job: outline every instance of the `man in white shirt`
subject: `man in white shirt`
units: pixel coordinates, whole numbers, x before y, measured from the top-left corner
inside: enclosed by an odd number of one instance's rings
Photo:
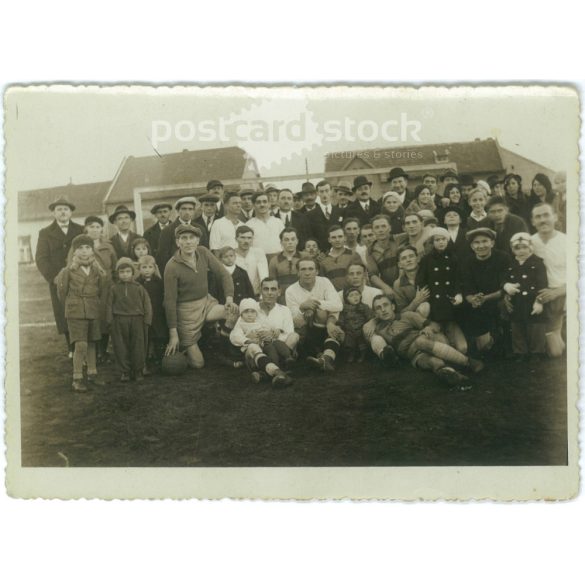
[[[343,305],[333,285],[327,278],[317,276],[317,265],[315,259],[303,258],[298,262],[299,280],[288,288],[285,295],[287,306],[291,311],[295,328],[303,340],[301,345],[308,355],[307,362],[326,372],[333,372],[335,368],[335,360],[340,348],[338,329],[336,322]]]
[[[565,349],[565,343],[562,338],[562,330],[566,307],[566,235],[555,229],[555,225],[558,220],[557,216],[550,204],[543,202],[534,206],[531,213],[531,221],[537,232],[531,237],[535,255],[543,259],[547,271],[548,287],[540,291],[537,300],[544,304],[547,318],[547,330],[546,337],[548,353],[552,357],[560,357]]]
[[[280,239],[280,234],[284,228],[284,223],[279,218],[273,217],[270,213],[270,204],[268,196],[265,193],[259,192],[254,194],[252,200],[254,204],[255,217],[245,223],[254,231],[254,239],[253,246],[262,249],[266,255],[268,261],[282,250]]]
[[[365,245],[359,243],[358,241],[360,230],[359,220],[357,218],[349,217],[345,219],[342,225],[345,237],[345,246],[350,250],[360,256],[365,265],[368,261],[367,248]]]
[[[372,308],[373,299],[377,296],[383,294],[383,290],[366,285],[366,270],[364,265],[356,263],[349,265],[347,269],[346,282],[346,286],[358,288],[361,292],[362,296],[362,302]],[[341,301],[343,302],[343,289],[338,294]]]
[[[213,222],[211,229],[209,245],[210,249],[217,255],[218,251],[225,246],[229,246],[233,248],[237,248],[236,233],[236,228],[245,224],[239,219],[241,208],[241,199],[238,193],[232,192],[226,194],[223,202],[225,215]]]
[[[267,257],[262,250],[251,246],[255,235],[253,231],[248,225],[243,225],[236,228],[236,239],[237,243],[236,254],[236,264],[246,271],[257,296],[260,292],[260,282],[269,275]]]

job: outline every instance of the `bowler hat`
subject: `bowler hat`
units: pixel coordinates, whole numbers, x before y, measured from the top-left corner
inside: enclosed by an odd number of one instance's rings
[[[124,213],[129,215],[133,221],[136,216],[135,212],[131,210],[125,205],[120,205],[115,208],[115,210],[113,214],[109,216],[109,222],[114,224],[117,216]]]
[[[151,208],[150,212],[153,216],[154,215],[160,210],[166,208],[170,210],[172,210],[172,205],[168,203],[157,203]]]
[[[334,187],[335,191],[339,191],[344,192],[348,194],[351,194],[351,186],[349,182],[347,181],[339,181],[339,183]]]
[[[312,193],[316,192],[316,190],[314,186],[311,182],[306,182],[302,184],[302,193]]]
[[[466,233],[466,237],[469,242],[471,242],[478,236],[482,235],[487,237],[495,241],[496,239],[496,232],[490,228],[484,227],[481,227],[471,230]]]
[[[58,206],[68,206],[72,212],[75,210],[75,205],[74,205],[65,199],[65,198],[62,197],[51,203],[48,207],[50,211],[54,211],[55,207]]]
[[[208,182],[206,187],[208,191],[216,187],[224,187],[223,183],[220,181],[216,179],[213,179]]]
[[[200,238],[202,237],[202,231],[198,226],[194,226],[190,224],[181,224],[175,228],[175,238],[177,238],[181,235],[185,233],[191,233]]]
[[[477,185],[473,176],[469,174],[462,174],[460,177],[460,182],[461,186],[471,186],[475,187]]]
[[[354,179],[353,184],[353,186],[352,191],[356,191],[359,188],[365,185],[369,185],[370,187],[372,186],[372,182],[367,179],[367,177],[363,176],[358,176]]]
[[[192,204],[197,207],[198,203],[196,198],[193,196],[184,196],[177,200],[175,204],[175,209],[178,211],[182,204],[188,203]]]
[[[97,223],[103,227],[104,226],[104,222],[103,221],[100,217],[96,216],[89,216],[85,219],[84,224],[84,226],[87,226],[93,223]]]
[[[399,177],[403,177],[408,180],[408,175],[402,168],[398,167],[392,169],[391,170],[388,177],[388,181],[392,181],[394,179]]]
[[[215,195],[216,194],[206,193],[208,194],[204,194],[199,197],[199,201],[202,203],[208,203],[206,202],[213,203],[217,203],[219,200],[219,196]]]

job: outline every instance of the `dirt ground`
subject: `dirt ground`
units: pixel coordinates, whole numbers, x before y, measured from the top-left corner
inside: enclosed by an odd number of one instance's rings
[[[567,462],[566,385],[566,361],[545,360],[527,365],[503,360],[486,363],[486,369],[473,379],[470,391],[454,391],[440,384],[431,373],[417,371],[407,364],[389,372],[373,358],[364,364],[339,364],[336,373],[328,376],[299,367],[292,373],[296,384],[285,390],[273,390],[270,385],[254,385],[245,370],[226,370],[209,354],[207,368],[178,377],[151,376],[142,383],[119,384],[113,364],[99,371],[109,384],[88,394],[75,394],[70,391],[72,365],[66,354],[64,340],[54,328],[47,286],[33,266],[21,267],[19,282],[21,299],[20,314],[22,461],[24,466],[302,466],[563,465]]]

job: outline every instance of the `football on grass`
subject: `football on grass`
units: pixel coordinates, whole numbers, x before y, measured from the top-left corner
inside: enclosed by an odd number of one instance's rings
[[[171,355],[165,356],[163,357],[161,365],[161,370],[163,374],[168,375],[174,376],[183,374],[187,370],[188,366],[187,359],[184,353],[178,352]]]

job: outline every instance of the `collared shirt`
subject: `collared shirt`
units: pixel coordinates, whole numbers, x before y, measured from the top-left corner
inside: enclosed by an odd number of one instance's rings
[[[298,263],[301,257],[300,252],[296,252],[290,259],[285,256],[284,253],[280,253],[270,259],[269,268],[269,274],[271,278],[275,278],[279,285],[281,292],[279,299],[279,302],[284,302],[287,288],[298,280]]]
[[[383,293],[380,289],[366,285],[364,285],[361,289],[362,298],[361,302],[365,304],[371,309],[373,304],[373,299],[377,296],[383,294]],[[338,293],[341,301],[343,302],[343,289]]]
[[[223,217],[213,222],[210,234],[210,240],[209,244],[212,251],[218,250],[227,245],[237,249],[236,232],[236,228],[244,225],[239,219],[235,225],[228,217]]]
[[[161,231],[165,228],[171,224],[171,222],[170,221],[165,224],[163,224],[160,222],[158,222],[159,227]]]
[[[278,338],[281,341],[286,341],[288,335],[294,332],[294,328],[293,319],[291,311],[288,307],[278,303],[267,313],[262,309],[262,301],[259,304],[259,320],[263,323],[274,329],[278,329],[282,332]]]
[[[367,201],[358,200],[363,210],[367,212],[370,209],[371,201],[369,198]]]
[[[67,235],[69,227],[69,222],[66,224],[62,224],[58,222],[57,223],[58,225],[65,235]]]
[[[284,223],[278,218],[271,216],[265,221],[256,217],[249,220],[246,223],[254,232],[253,246],[262,249],[265,254],[274,254],[280,252],[282,248],[280,240],[280,234],[284,228]]]
[[[261,249],[253,247],[248,250],[247,256],[240,255],[239,251],[236,251],[236,264],[246,271],[254,290],[257,295],[260,293],[260,284],[263,279],[267,277],[269,273],[268,269],[268,265],[265,253]]]
[[[538,256],[543,259],[547,273],[549,287],[554,288],[562,286],[566,284],[566,235],[556,230],[554,236],[545,243],[537,232],[531,236],[532,243],[534,248],[534,253]]]
[[[348,267],[354,263],[361,263],[362,261],[360,256],[349,249],[345,248],[341,255],[334,256],[331,251],[320,263],[321,271],[321,275],[327,277],[338,291],[342,290],[345,286]]]
[[[216,219],[216,215],[208,216],[204,214],[201,217],[201,219],[207,228],[208,232],[211,232],[211,229]]]
[[[455,242],[457,238],[459,231],[459,226],[458,226],[454,228],[447,228],[451,241]]]
[[[246,211],[242,209],[241,212],[244,218],[245,216],[246,220],[246,221],[253,218],[254,210]]]
[[[320,206],[324,215],[328,220],[331,216],[332,210],[332,206],[329,202],[329,204],[325,204],[321,203]]]
[[[342,311],[343,305],[334,286],[327,278],[318,276],[317,275],[315,284],[311,290],[304,289],[298,281],[290,286],[286,292],[286,305],[291,311],[294,318],[303,314],[299,306],[307,300],[311,299],[320,301],[320,309],[327,311],[336,316]]]
[[[384,243],[376,241],[372,244],[369,250],[371,256],[375,262],[379,271],[380,276],[385,283],[391,286],[398,276],[397,254],[400,246],[404,244],[406,239],[403,234],[396,236],[390,235],[388,240]]]
[[[286,228],[292,224],[292,211],[284,212],[285,211],[280,211],[280,218]]]

